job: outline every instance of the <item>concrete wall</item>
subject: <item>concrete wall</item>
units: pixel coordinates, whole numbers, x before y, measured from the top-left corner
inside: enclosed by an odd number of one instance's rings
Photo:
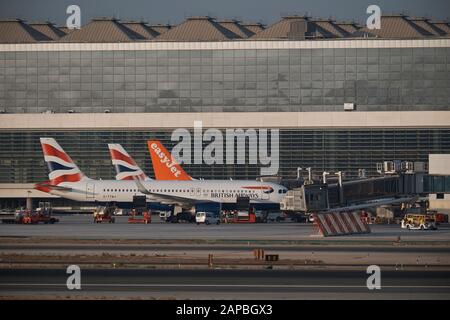
[[[339,48],[423,48],[450,47],[450,39],[446,38],[432,39],[348,39],[305,40],[298,41],[274,40],[260,40],[254,41],[250,40],[216,41],[204,41],[198,42],[192,41],[156,41],[117,43],[79,43],[53,42],[26,44],[0,44],[0,51],[93,51],[118,50],[202,50],[271,49],[316,49]]]
[[[86,130],[119,129],[124,130],[128,129],[169,128],[190,128],[194,126],[194,121],[203,121],[203,127],[222,128],[345,128],[450,128],[450,111],[410,111],[388,112],[260,112],[247,113],[243,112],[208,113],[124,113],[46,114],[0,114],[0,130]]]
[[[441,200],[430,200],[429,203],[429,208],[433,210],[437,210],[442,213],[445,213],[450,215],[450,199],[446,200]]]
[[[430,174],[443,175],[450,175],[450,154],[430,154],[429,157],[429,172]]]
[[[450,175],[450,154],[429,154],[429,173],[437,175]],[[450,212],[450,194],[444,194],[444,199],[437,199],[436,194],[429,194],[430,209],[444,209],[448,212]]]

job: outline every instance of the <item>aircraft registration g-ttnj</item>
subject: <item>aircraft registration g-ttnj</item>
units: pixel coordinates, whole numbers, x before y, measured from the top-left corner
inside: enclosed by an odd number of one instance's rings
[[[201,204],[210,203],[220,204],[225,208],[235,208],[237,197],[249,197],[251,206],[255,208],[279,209],[279,205],[288,189],[278,184],[248,180],[184,180],[180,181],[166,180],[146,180],[145,174],[139,172],[140,177],[133,176],[133,180],[97,180],[91,179],[86,176],[57,142],[52,138],[40,138],[45,161],[49,170],[49,181],[35,185],[36,189],[71,200],[102,204],[115,202],[119,207],[129,207],[133,202],[133,196],[145,195],[148,202],[155,202],[182,207],[183,209],[192,210]],[[131,164],[135,166],[134,160]]]

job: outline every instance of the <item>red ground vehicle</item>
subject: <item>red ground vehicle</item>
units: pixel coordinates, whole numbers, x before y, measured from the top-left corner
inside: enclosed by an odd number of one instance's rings
[[[36,219],[33,220],[31,216],[31,212],[27,210],[24,211],[16,212],[15,217],[14,219],[5,219],[2,221],[3,223],[20,224],[35,224]]]
[[[54,224],[60,220],[51,216],[51,211],[46,211],[39,208],[36,211],[22,210],[16,213],[14,219],[2,219],[2,223],[15,224],[36,224],[40,223],[49,224]]]
[[[103,222],[114,223],[115,221],[113,214],[116,209],[116,207],[112,206],[110,207],[99,207],[94,213],[94,223],[101,223]]]
[[[29,212],[27,213],[26,214],[22,216],[17,218],[16,221],[20,224],[32,224],[33,222],[33,221]]]
[[[445,223],[449,222],[448,221],[448,215],[443,213],[440,213],[435,210],[428,210],[427,215],[431,215],[434,216],[434,217],[436,224]]]
[[[111,216],[98,215],[94,218],[94,222],[97,223],[107,222],[110,223],[115,223],[115,218]]]
[[[145,211],[142,214],[142,216],[137,216],[136,212],[134,209],[131,213],[131,217],[128,219],[128,223],[137,224],[146,224],[151,223],[151,212]]]
[[[54,224],[55,222],[59,222],[59,219],[52,217],[49,213],[38,211],[34,212],[32,212],[29,216],[29,223],[34,224],[40,223],[49,224]]]

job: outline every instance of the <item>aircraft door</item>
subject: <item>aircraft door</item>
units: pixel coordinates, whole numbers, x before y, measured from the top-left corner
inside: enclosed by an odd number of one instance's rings
[[[94,191],[95,185],[93,183],[89,183],[89,181],[86,185],[86,199],[94,199]]]

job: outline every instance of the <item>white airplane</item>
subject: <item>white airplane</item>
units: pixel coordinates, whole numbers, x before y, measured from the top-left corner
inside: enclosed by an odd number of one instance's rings
[[[69,199],[77,201],[101,203],[115,203],[120,207],[129,207],[133,202],[133,197],[145,195],[148,202],[156,202],[178,206],[191,211],[201,204],[219,204],[226,208],[235,208],[237,197],[249,197],[250,205],[255,208],[279,209],[280,202],[287,192],[286,188],[278,184],[247,180],[185,180],[181,181],[161,180],[141,180],[137,177],[132,180],[93,180],[84,175],[78,167],[57,142],[52,138],[40,138],[44,157],[49,169],[49,181],[35,185],[36,189]]]

